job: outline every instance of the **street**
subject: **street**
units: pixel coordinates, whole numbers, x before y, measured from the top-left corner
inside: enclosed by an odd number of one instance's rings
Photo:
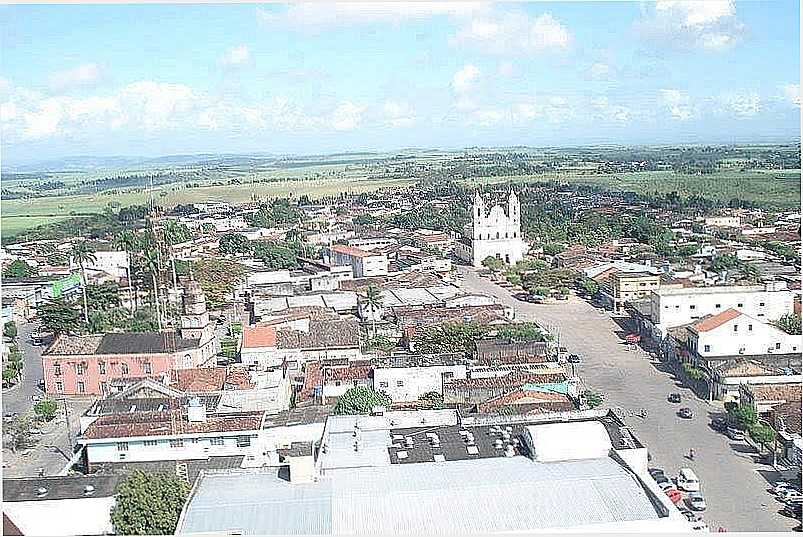
[[[577,372],[588,387],[604,396],[604,405],[610,408],[621,407],[623,416],[638,438],[647,446],[652,458],[651,466],[663,468],[668,476],[676,476],[681,467],[691,467],[699,476],[709,509],[701,514],[713,532],[721,526],[730,531],[789,531],[799,523],[778,513],[782,507],[766,490],[773,479],[773,468],[756,462],[757,453],[745,442],[734,442],[709,427],[711,416],[723,412],[721,405],[700,400],[687,388],[680,384],[663,364],[651,361],[647,353],[637,347],[628,347],[619,336],[626,332],[607,312],[595,308],[583,300],[573,296],[567,301],[550,304],[534,304],[515,300],[509,292],[465,267],[460,267],[461,280],[458,284],[468,292],[494,295],[504,304],[515,309],[517,321],[534,321],[554,332],[559,329],[561,346],[567,347],[569,352],[581,355],[582,363],[577,366]],[[676,416],[679,407],[689,407],[694,413],[694,418],[685,420]],[[667,403],[667,395],[673,392],[682,394],[682,404]],[[694,462],[685,458],[691,447],[695,450]],[[637,416],[642,410],[646,410],[646,417]]]
[[[3,445],[3,477],[19,477],[36,475],[40,469],[44,469],[45,475],[53,475],[59,472],[66,464],[71,453],[70,439],[68,437],[63,400],[57,400],[59,408],[55,418],[50,422],[35,426],[40,430],[42,434],[32,434],[30,447],[13,453]],[[37,331],[34,323],[18,324],[18,345],[24,356],[24,371],[22,383],[4,392],[2,400],[3,414],[13,412],[23,415],[28,414],[33,417],[33,395],[44,395],[38,385],[43,377],[41,354],[45,347],[31,346],[29,339],[30,333]],[[67,404],[72,442],[77,437],[80,428],[79,417],[90,403],[92,399],[82,399],[70,398]]]

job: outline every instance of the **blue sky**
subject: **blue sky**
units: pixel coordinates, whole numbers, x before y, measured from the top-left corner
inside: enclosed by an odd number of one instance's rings
[[[516,3],[427,2],[193,5],[124,5],[0,6],[0,117],[3,158],[12,163],[71,155],[156,155],[201,152],[243,152],[314,153],[354,150],[511,145],[553,146],[604,143],[638,144],[798,140],[799,136],[799,5],[798,1],[664,0],[656,2],[550,2]]]

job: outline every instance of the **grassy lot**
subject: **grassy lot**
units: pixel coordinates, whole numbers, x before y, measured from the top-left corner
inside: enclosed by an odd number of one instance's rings
[[[572,183],[594,185],[617,191],[631,191],[639,193],[667,193],[675,191],[684,196],[698,195],[723,201],[738,198],[777,208],[791,208],[800,207],[801,184],[800,179],[800,170],[757,170],[744,172],[735,171],[723,172],[707,175],[684,175],[665,171],[617,174],[600,174],[590,175],[571,172],[567,173],[563,172],[533,176],[501,177],[492,177],[478,179],[484,183],[546,181],[557,180]]]

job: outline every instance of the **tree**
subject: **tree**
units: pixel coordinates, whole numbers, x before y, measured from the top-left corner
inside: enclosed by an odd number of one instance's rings
[[[334,414],[344,415],[367,414],[376,406],[381,406],[387,408],[391,406],[391,400],[389,396],[383,392],[379,392],[365,386],[356,386],[348,390],[339,398],[334,410]]]
[[[775,441],[776,433],[771,427],[760,423],[755,423],[749,428],[748,432],[751,438],[761,446],[762,450]]]
[[[117,534],[128,535],[172,535],[176,528],[180,514],[189,493],[190,487],[187,481],[174,475],[163,473],[146,473],[140,470],[134,470],[119,487],[115,504],[111,511],[111,521]]]
[[[42,420],[47,421],[51,421],[55,416],[58,408],[56,401],[49,399],[44,399],[39,401],[34,405],[33,409],[36,415]]]
[[[3,272],[3,276],[9,278],[20,278],[34,275],[38,272],[34,267],[21,260],[15,260],[6,267]]]
[[[497,258],[493,256],[488,256],[482,261],[482,265],[494,272],[501,271],[505,266],[505,262],[501,259]]]
[[[436,391],[432,391],[424,394],[418,399],[428,407],[426,408],[435,409],[444,409],[444,399],[442,394]]]
[[[259,259],[265,264],[267,268],[275,270],[295,268],[298,266],[298,257],[297,252],[286,243],[281,243],[270,241],[261,241],[255,243],[253,247],[253,256]]]
[[[146,268],[151,274],[154,297],[154,305],[156,312],[157,320],[159,331],[162,331],[162,320],[159,301],[158,280],[158,275],[160,271],[160,263],[159,254],[157,250],[155,248],[144,251],[144,259]]]
[[[745,404],[741,404],[730,410],[731,417],[744,429],[749,430],[757,421],[758,417],[754,406]]]
[[[113,282],[107,282],[100,284],[87,286],[87,299],[90,309],[94,312],[114,308],[120,306],[119,292],[118,285]]]
[[[180,223],[176,220],[171,219],[167,221],[163,230],[164,239],[170,256],[172,274],[172,278],[174,290],[178,288],[178,283],[175,262],[176,261],[173,246],[192,239],[192,235],[186,225]]]
[[[82,241],[75,244],[71,251],[71,255],[74,261],[79,265],[81,276],[81,284],[83,297],[84,311],[84,320],[88,325],[89,319],[88,313],[87,290],[87,283],[85,269],[85,264],[97,262],[93,250],[87,241]]]
[[[138,240],[135,234],[131,230],[126,230],[116,236],[113,242],[113,246],[118,250],[126,253],[128,264],[126,268],[128,284],[132,291],[133,299],[132,309],[136,311],[137,305],[137,294],[136,287],[131,275],[131,253],[138,248]]]
[[[32,426],[30,418],[26,416],[19,416],[13,421],[8,429],[8,441],[12,452],[15,452],[19,449],[27,446],[29,442],[31,434],[31,426]]]
[[[70,304],[63,297],[59,297],[46,302],[38,307],[37,311],[43,327],[46,331],[56,334],[77,332],[81,326],[81,314]]]
[[[371,284],[367,287],[364,302],[370,311],[372,323],[372,331],[373,337],[376,337],[376,316],[380,311],[383,298],[378,288],[375,285]]]
[[[589,408],[593,409],[599,406],[603,403],[603,396],[596,392],[590,390],[586,390],[582,392],[581,396]]]
[[[543,246],[543,254],[553,256],[565,251],[565,247],[559,243],[551,242],[553,243],[548,243]]]
[[[585,277],[579,280],[578,286],[580,289],[589,295],[593,296],[596,295],[599,290],[599,283],[591,278]]]
[[[14,321],[9,321],[4,324],[3,330],[3,335],[8,338],[12,339],[17,337],[18,330],[16,325]]]
[[[245,235],[237,233],[226,233],[220,237],[218,249],[221,254],[230,255],[250,255],[252,252],[251,242]]]
[[[529,322],[524,323],[506,325],[497,330],[497,337],[513,341],[544,341],[545,337],[543,333],[536,323]]]
[[[432,354],[458,352],[462,352],[466,357],[470,357],[473,353],[475,341],[483,336],[491,329],[474,321],[469,323],[449,323],[432,326],[417,332],[412,340],[417,351],[426,354]]]
[[[790,313],[783,316],[772,324],[789,334],[796,335],[801,335],[801,315]]]

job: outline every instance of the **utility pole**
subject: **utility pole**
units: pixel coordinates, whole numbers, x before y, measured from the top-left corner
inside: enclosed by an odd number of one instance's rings
[[[72,436],[66,399],[61,397],[61,402],[63,407],[67,434],[69,449],[69,451],[72,455],[73,447]]]

